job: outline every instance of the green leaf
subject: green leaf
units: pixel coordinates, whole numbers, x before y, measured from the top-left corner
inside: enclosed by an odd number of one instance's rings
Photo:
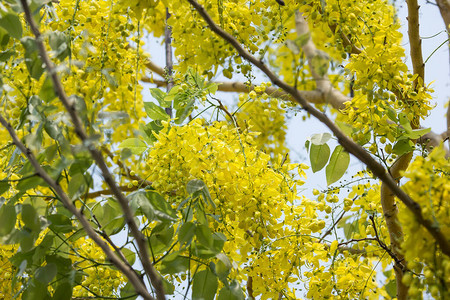
[[[14,227],[16,222],[16,213],[14,205],[13,205],[9,203],[1,206],[0,211],[0,236],[4,236],[10,233]]]
[[[21,41],[25,49],[25,63],[29,72],[31,77],[37,80],[39,80],[44,71],[43,62],[38,54],[38,50],[35,39],[31,37],[23,37]]]
[[[326,144],[331,138],[333,136],[329,133],[323,133],[319,134],[316,134],[312,135],[311,139],[310,139],[312,144],[317,145],[322,145]]]
[[[111,87],[116,88],[118,87],[118,84],[116,78],[109,73],[114,70],[110,69],[102,69],[101,72],[103,74],[110,85]]]
[[[196,273],[193,278],[192,297],[193,300],[213,300],[218,286],[218,281],[216,276],[208,269]]]
[[[330,154],[330,149],[328,145],[327,144],[319,145],[311,144],[310,151],[310,159],[312,170],[314,173],[321,170],[326,164],[328,161]]]
[[[134,300],[136,299],[138,295],[135,290],[133,286],[130,282],[127,282],[127,283],[124,287],[120,288],[120,294],[121,298],[129,300]]]
[[[151,102],[144,102],[144,107],[147,114],[149,118],[150,118],[153,120],[168,120],[169,118],[169,114],[168,116],[164,109],[156,105],[155,103]]]
[[[402,154],[408,153],[414,150],[414,143],[407,138],[402,138],[398,140],[393,147],[393,153],[394,153],[399,156],[404,155]]]
[[[52,31],[49,35],[49,44],[52,49],[54,53],[54,56],[58,58],[61,62],[62,61],[70,54],[69,41],[68,36],[62,32],[58,31]]]
[[[144,138],[148,143],[152,144],[157,140],[156,135],[160,130],[164,128],[159,120],[156,120],[144,125],[142,124],[139,125],[139,129],[145,134]]]
[[[46,78],[43,84],[39,93],[39,97],[44,101],[48,103],[49,102],[57,97],[56,93],[55,92],[51,78],[47,77]]]
[[[208,248],[212,248],[213,246],[213,236],[211,231],[209,227],[205,225],[199,225],[197,226],[196,235],[197,239],[200,244]]]
[[[192,112],[194,108],[195,101],[193,100],[191,100],[187,102],[186,106],[185,106],[182,108],[176,110],[176,122],[177,124],[181,124]]]
[[[405,136],[411,139],[417,139],[431,131],[431,128],[425,128],[423,129],[416,129],[411,131],[404,135]]]
[[[220,291],[217,300],[244,300],[245,296],[239,284],[236,280],[233,280],[229,286],[224,286]]]
[[[129,200],[130,198],[130,205],[131,207],[141,211],[146,217],[148,221],[153,221],[155,217],[155,210],[154,208],[148,199],[145,192],[143,191],[136,191],[127,196]]]
[[[35,209],[32,205],[28,204],[23,204],[22,207],[21,214],[22,220],[25,224],[25,226],[33,231],[38,231],[40,228],[40,222],[37,214]]]
[[[392,280],[390,280],[385,286],[386,291],[388,294],[392,299],[396,297],[397,295],[397,291],[396,280],[394,279]]]
[[[51,282],[56,275],[57,273],[57,268],[55,264],[53,263],[48,263],[48,264],[44,266],[37,269],[36,271],[35,278],[41,282],[47,284]]]
[[[182,245],[186,244],[188,245],[191,243],[192,239],[194,236],[196,231],[196,227],[194,223],[190,222],[185,222],[181,227],[178,233],[178,240],[181,246]]]
[[[135,263],[136,259],[136,253],[131,250],[127,248],[122,248],[121,251],[122,252],[129,263],[131,265],[133,265]]]
[[[84,174],[78,173],[73,176],[69,182],[68,189],[68,194],[71,199],[74,199],[84,194],[88,191],[88,189],[92,184],[93,180],[90,174],[86,173]]]
[[[72,299],[72,295],[73,289],[72,285],[67,281],[65,280],[58,284],[58,286],[57,286],[54,294],[53,295],[52,300],[68,300]]]
[[[150,249],[153,255],[156,255],[163,252],[170,247],[171,243],[172,244],[174,232],[173,226],[168,226],[168,224],[166,223],[160,223],[152,229],[151,235],[150,238],[150,243],[151,247]]]
[[[351,136],[353,132],[353,129],[351,125],[341,121],[335,121],[336,124],[342,132],[344,132],[347,136]]]
[[[148,147],[147,144],[143,141],[137,138],[131,138],[124,140],[119,146],[118,148],[121,149],[125,148],[130,149],[131,153],[136,155],[140,155],[145,151],[149,148]]]
[[[9,182],[6,180],[1,180],[0,183],[0,195],[1,195],[5,192],[9,190],[10,186]]]
[[[173,284],[163,277],[161,278],[162,282],[164,291],[166,295],[171,295],[173,294],[175,290],[175,286]]]
[[[174,221],[177,219],[177,215],[176,211],[172,208],[169,202],[165,200],[165,198],[158,193],[154,191],[148,191],[146,194],[147,198],[150,202],[154,209],[155,216],[162,221]]]
[[[0,17],[0,27],[3,27],[13,38],[20,39],[22,36],[23,31],[19,16],[15,13],[9,12],[10,13],[2,14]]]
[[[153,98],[157,100],[161,107],[168,108],[166,107],[171,107],[171,101],[166,101],[165,97],[166,99],[167,94],[160,89],[158,88],[150,88],[150,92],[153,97]]]
[[[49,228],[53,231],[63,233],[68,233],[72,231],[73,229],[72,223],[70,219],[66,216],[61,214],[55,214],[47,216],[47,220],[51,222],[50,223]]]
[[[199,195],[201,195],[205,201],[205,202],[210,204],[213,208],[216,208],[216,206],[212,199],[207,186],[206,185],[202,180],[198,179],[195,179],[191,180],[187,183],[186,188],[187,192],[194,197],[196,197]]]
[[[350,160],[349,154],[345,151],[343,147],[339,145],[336,147],[331,156],[330,161],[326,168],[326,174],[327,184],[329,185],[335,182],[341,178],[347,170]]]
[[[161,262],[161,273],[164,274],[175,274],[179,273],[184,272],[189,268],[189,259],[188,257],[180,256],[177,252],[173,252],[165,257]]]
[[[10,36],[8,32],[4,29],[0,27],[0,45],[1,49],[5,49],[6,45],[7,46],[10,39]],[[13,53],[14,55],[14,51],[11,49],[9,49],[2,52],[0,52],[0,61],[6,61]]]

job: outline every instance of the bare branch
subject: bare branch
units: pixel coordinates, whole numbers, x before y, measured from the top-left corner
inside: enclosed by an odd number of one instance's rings
[[[249,92],[255,89],[255,85],[248,85],[242,82],[223,82],[213,81],[212,83],[218,84],[218,91],[225,92],[250,93]],[[309,103],[320,104],[326,102],[325,98],[326,94],[321,91],[317,90],[311,91],[298,91],[301,96],[306,99]],[[291,95],[280,89],[276,87],[272,86],[268,86],[265,90],[257,93],[258,94],[267,93],[271,98],[276,98],[293,101],[291,98]],[[158,86],[165,86],[167,85],[166,81],[144,77],[140,81],[156,84]],[[343,102],[352,100],[351,99],[341,94],[342,98],[330,102],[334,108],[334,103],[341,105],[341,106],[335,107],[336,109],[343,108]],[[157,66],[152,63],[153,68]]]
[[[421,46],[422,42],[419,31],[419,8],[417,0],[407,0],[408,12],[408,18],[407,16],[408,24],[408,33],[410,44],[410,52],[413,68],[414,74],[418,74],[418,79],[419,77],[424,81],[424,65]],[[415,87],[417,84],[417,78],[415,81]]]
[[[128,279],[131,282],[137,293],[145,299],[153,300],[153,297],[148,292],[145,286],[130,266],[124,263],[111,249],[108,245],[94,230],[86,218],[75,206],[59,184],[49,176],[41,166],[30,149],[27,148],[20,140],[11,125],[0,114],[0,122],[8,131],[14,143],[27,158],[35,169],[36,174],[42,178],[56,193],[63,204],[79,221],[85,230],[88,236],[101,248],[108,258]]]
[[[150,278],[151,283],[155,288],[158,300],[165,300],[165,295],[161,278],[150,262],[145,238],[138,227],[135,221],[127,200],[117,185],[110,172],[100,151],[91,144],[88,149],[96,163],[99,167],[105,181],[108,185],[119,203],[124,213],[125,219],[130,229],[131,233],[135,239],[139,249],[138,253],[144,269]],[[20,0],[25,14],[26,20],[36,38],[36,43],[38,47],[41,58],[51,78],[57,95],[69,114],[74,127],[75,132],[80,139],[84,142],[88,140],[88,136],[74,105],[67,96],[54,66],[49,57],[45,48],[41,34],[32,16],[26,0]]]
[[[304,109],[320,121],[330,129],[338,139],[339,144],[343,146],[345,150],[352,154],[367,166],[372,172],[376,176],[389,187],[389,188],[414,214],[418,222],[425,227],[438,243],[445,254],[450,257],[450,244],[446,237],[441,231],[431,220],[425,219],[422,213],[420,205],[416,202],[399,187],[396,182],[383,166],[374,159],[370,154],[348,137],[324,114],[309,104],[299,93],[297,89],[284,82],[276,75],[262,62],[246,51],[234,37],[219,27],[211,18],[204,8],[194,0],[188,0],[210,27],[210,29],[233,46],[240,55],[242,57],[257,67],[270,78],[272,82],[281,88],[292,96],[293,101],[297,102]]]

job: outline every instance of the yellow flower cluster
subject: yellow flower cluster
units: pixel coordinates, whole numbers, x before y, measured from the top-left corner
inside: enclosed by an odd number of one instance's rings
[[[366,283],[368,288],[364,293],[368,295],[375,289],[375,285],[371,280],[375,273],[369,276],[363,273],[372,267],[370,259],[347,258],[339,257],[339,269],[329,269],[322,266],[332,258],[325,244],[317,243],[313,235],[320,234],[326,223],[318,218],[320,203],[303,198],[299,199],[296,192],[297,186],[303,182],[292,178],[288,172],[297,166],[299,175],[303,176],[305,166],[278,162],[271,167],[270,156],[259,151],[254,145],[254,137],[245,133],[241,133],[222,122],[206,125],[200,120],[195,120],[187,125],[180,127],[170,127],[167,122],[164,129],[158,134],[158,140],[150,150],[148,164],[150,166],[149,179],[160,193],[170,195],[176,199],[181,199],[187,196],[185,186],[191,179],[200,179],[207,185],[216,208],[209,206],[206,212],[222,216],[220,221],[211,219],[211,226],[217,231],[224,233],[227,238],[224,248],[225,253],[239,266],[229,275],[239,280],[253,280],[252,290],[255,296],[260,295],[264,299],[277,297],[280,292],[286,295],[295,295],[295,291],[289,283],[298,282],[302,276],[300,267],[304,269],[311,289],[319,281],[327,282],[332,273],[339,290],[346,295],[355,296]],[[340,272],[344,265],[351,264],[356,272]]]
[[[242,130],[249,130],[258,134],[255,138],[255,146],[260,150],[270,155],[272,159],[276,159],[279,155],[284,156],[287,154],[288,150],[286,146],[286,132],[287,128],[284,114],[285,112],[281,107],[278,99],[270,98],[265,93],[260,96],[257,94],[265,90],[266,84],[263,83],[255,88],[255,91],[250,92],[246,98],[246,94],[241,94],[238,101],[239,112],[235,114],[238,126]]]
[[[115,141],[120,141],[124,135],[131,134],[138,126],[136,121],[145,117],[141,92],[143,87],[137,83],[144,74],[146,69],[145,65],[147,58],[142,49],[137,50],[129,45],[129,41],[137,31],[136,22],[120,14],[120,6],[113,5],[112,1],[89,1],[63,0],[53,4],[57,8],[51,13],[42,13],[41,31],[51,39],[54,31],[65,39],[70,50],[70,55],[60,64],[62,80],[67,95],[76,95],[82,97],[88,109],[92,110],[93,115],[103,114],[102,118],[111,124],[95,124],[100,127],[107,125],[115,128],[111,138]],[[8,71],[3,74],[3,82],[11,88],[6,91],[5,107],[11,120],[18,122],[21,111],[27,106],[29,96],[34,94],[39,95],[40,91],[44,84],[45,74],[38,81],[30,77],[23,60],[17,63],[17,57],[13,56],[6,62]],[[24,50],[22,44],[16,42],[14,46],[18,55],[23,55]],[[113,114],[126,111],[128,115],[118,118]],[[54,105],[61,109],[61,105],[55,101]],[[48,48],[50,54],[55,52]],[[23,35],[31,35],[28,31]],[[10,46],[14,45],[11,39]],[[139,41],[141,48],[143,42]]]
[[[450,292],[447,288],[450,284],[450,259],[440,251],[435,240],[425,228],[419,224],[411,211],[402,205],[399,216],[406,236],[402,248],[409,268],[416,273],[423,273],[424,277],[413,276],[410,272],[404,279],[406,283],[412,286],[409,291],[411,297],[418,299],[424,291],[424,284],[428,286],[428,291],[434,298],[445,299],[450,298]],[[420,205],[424,218],[432,221],[449,241],[450,233],[450,204],[448,200],[450,196],[450,162],[445,157],[445,151],[442,145],[431,152],[427,158],[419,156],[411,163],[408,169],[403,175],[408,180],[402,188],[410,195],[414,195],[413,199]]]
[[[84,274],[79,285],[75,286],[73,290],[73,297],[96,297],[100,296],[105,297],[117,296],[119,287],[124,285],[126,280],[123,274],[119,270],[112,269],[110,265],[106,263],[105,255],[101,248],[94,243],[91,239],[81,238],[74,243],[74,250],[76,251],[72,257],[73,264],[77,269],[82,270]]]
[[[20,289],[16,281],[16,286],[13,287],[14,272],[17,272],[9,260],[17,251],[17,246],[13,245],[0,245],[0,271],[1,269],[0,276],[0,298],[5,300],[12,299],[15,294]]]

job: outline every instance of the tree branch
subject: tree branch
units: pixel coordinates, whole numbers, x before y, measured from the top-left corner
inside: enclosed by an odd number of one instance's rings
[[[142,296],[145,299],[153,300],[153,297],[148,292],[146,288],[136,274],[133,269],[128,266],[115,254],[104,240],[97,234],[83,214],[75,206],[59,184],[49,176],[41,166],[30,149],[27,148],[20,140],[11,125],[0,114],[0,123],[6,128],[14,143],[27,158],[34,168],[37,175],[41,177],[56,193],[63,204],[79,221],[88,235],[103,251],[111,262],[126,276],[133,286],[138,294]]]
[[[139,249],[139,255],[144,269],[150,278],[150,280],[156,291],[158,300],[165,300],[165,295],[162,284],[162,280],[150,262],[147,247],[146,240],[135,222],[134,217],[128,204],[128,201],[119,188],[113,178],[100,151],[91,144],[88,148],[91,155],[100,169],[104,179],[110,188],[121,207],[124,213],[125,219],[130,229],[131,233],[135,239]],[[74,127],[75,132],[80,139],[84,142],[88,141],[88,136],[86,132],[79,116],[76,111],[75,105],[69,99],[66,94],[55,68],[49,57],[45,48],[41,34],[32,16],[26,0],[20,0],[25,14],[26,20],[36,38],[36,43],[39,50],[39,53],[48,73],[51,77],[56,93],[69,114]],[[148,293],[143,295],[151,297]]]
[[[443,252],[450,257],[450,244],[446,237],[436,225],[430,220],[424,218],[419,204],[412,199],[402,189],[398,187],[396,182],[383,166],[379,163],[366,151],[347,136],[324,114],[309,104],[299,93],[297,89],[284,82],[277,76],[262,62],[246,51],[234,37],[219,27],[211,18],[204,8],[194,0],[188,0],[191,5],[195,8],[200,15],[207,23],[212,31],[221,37],[234,47],[241,57],[242,57],[254,65],[267,75],[273,83],[281,88],[292,96],[293,101],[297,102],[301,107],[320,121],[330,129],[338,139],[339,144],[343,146],[345,150],[352,154],[367,166],[372,172],[376,176],[389,187],[389,188],[414,214],[419,224],[423,225],[439,244]]]
[[[408,33],[410,44],[410,51],[414,74],[418,74],[418,77],[415,81],[414,87],[416,87],[420,77],[423,83],[424,77],[424,65],[421,46],[422,42],[419,31],[419,8],[417,0],[407,0],[408,12],[408,18],[407,16],[408,24]]]

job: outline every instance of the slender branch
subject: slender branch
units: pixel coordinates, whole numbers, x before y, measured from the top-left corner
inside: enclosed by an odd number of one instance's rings
[[[446,31],[448,35],[449,38],[450,36],[450,0],[436,0],[436,3],[439,8],[440,12],[441,15],[444,22]]]
[[[82,197],[85,197],[91,199],[99,197],[103,195],[113,195],[113,192],[109,189],[104,189],[106,190],[101,190],[89,193],[87,193]],[[135,191],[139,189],[139,186],[134,186],[130,187],[126,186],[119,186],[119,189],[124,192],[126,191],[127,192]]]
[[[0,114],[0,123],[6,128],[14,143],[27,158],[34,168],[37,175],[41,177],[56,193],[63,204],[79,221],[88,235],[103,251],[111,262],[126,276],[133,286],[138,294],[139,294],[145,299],[153,300],[153,297],[148,292],[145,286],[130,266],[125,264],[112,250],[104,240],[97,234],[83,214],[77,209],[68,196],[63,190],[59,183],[52,179],[48,173],[44,170],[37,160],[32,152],[22,143],[11,125]]]
[[[149,181],[144,179],[138,175],[137,174],[133,174],[129,167],[125,165],[119,160],[117,160],[117,165],[123,170],[125,174],[124,175],[129,178],[133,180],[137,180],[138,182],[138,186],[151,186],[152,182]],[[114,161],[115,160],[115,156],[114,155],[106,146],[102,146],[101,150],[106,153],[109,158]]]
[[[324,238],[330,234],[335,227],[343,217],[345,215],[346,211],[344,211],[338,218],[334,223],[322,236],[319,241],[320,244],[324,239]]]
[[[376,176],[389,187],[389,188],[414,214],[419,224],[423,225],[439,244],[443,252],[450,257],[450,246],[449,242],[438,226],[430,220],[424,218],[420,205],[416,202],[399,187],[396,182],[383,166],[374,159],[369,153],[343,133],[327,116],[309,104],[299,93],[297,89],[284,82],[276,75],[262,62],[246,51],[234,37],[219,27],[212,19],[203,7],[194,0],[188,0],[190,4],[194,7],[209,26],[211,30],[221,37],[233,46],[240,55],[242,57],[257,67],[270,78],[273,83],[281,88],[292,96],[293,101],[297,102],[301,107],[320,121],[332,131],[338,140],[339,144],[343,146],[345,150],[352,154],[367,166],[372,172]]]
[[[371,222],[374,229],[376,240],[380,247],[386,251],[391,258],[395,261],[396,265],[397,265],[403,269],[405,269],[405,268],[403,261],[403,257],[399,258],[396,253],[395,253],[390,249],[386,245],[383,241],[381,241],[380,237],[379,237],[373,215],[368,218],[372,221]]]
[[[317,89],[312,91],[298,91],[301,96],[306,99],[309,103],[318,104],[326,103],[325,95],[329,97],[329,102],[334,108],[339,109],[344,108],[344,103],[352,99],[341,94],[340,95],[336,93],[337,97],[335,99],[331,99],[333,95],[327,94],[328,95]],[[248,93],[253,90],[254,92],[255,85],[249,85],[242,82],[222,82],[214,81],[213,83],[218,84],[218,91],[227,92]],[[264,92],[273,98],[276,98],[293,101],[291,95],[280,89],[276,87],[272,86],[268,86],[265,90],[257,93],[258,94],[263,94]],[[140,81],[156,84],[158,86],[165,86],[167,85],[166,81],[144,77]],[[162,69],[152,63],[152,68]],[[338,92],[337,90],[334,91]]]
[[[138,246],[140,259],[146,272],[150,278],[152,284],[156,290],[157,298],[160,300],[165,300],[165,295],[162,284],[161,278],[150,262],[147,248],[146,239],[139,229],[135,221],[127,200],[117,185],[110,172],[100,151],[91,144],[88,148],[91,155],[102,172],[103,177],[119,203],[124,213],[125,219]],[[45,48],[41,34],[32,16],[26,0],[20,0],[25,14],[26,20],[36,38],[36,43],[38,47],[41,58],[46,68],[48,73],[51,77],[56,93],[69,114],[74,127],[75,132],[80,139],[84,142],[88,141],[88,136],[86,132],[79,116],[76,111],[74,104],[67,96],[54,66],[49,57]],[[146,295],[150,296],[147,291]]]
[[[417,0],[407,0],[408,12],[408,18],[407,16],[408,24],[408,33],[410,44],[410,51],[414,74],[418,74],[418,77],[415,81],[415,86],[417,86],[418,81],[419,77],[423,83],[424,77],[424,65],[421,46],[422,42],[419,31],[419,8]]]

